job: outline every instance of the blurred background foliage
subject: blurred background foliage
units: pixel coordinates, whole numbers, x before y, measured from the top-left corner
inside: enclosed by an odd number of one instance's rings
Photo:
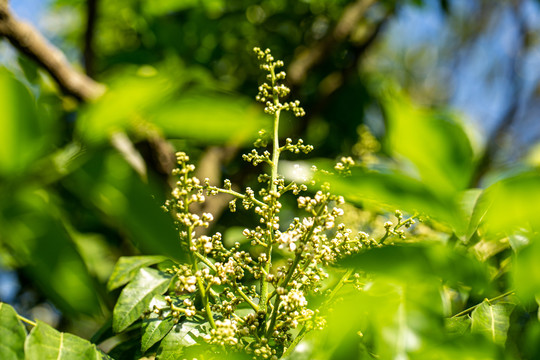
[[[353,156],[361,165],[349,177],[323,176],[353,204],[351,221],[359,231],[376,231],[396,207],[425,220],[412,229],[410,240],[421,239],[421,245],[377,249],[346,260],[342,265],[371,274],[361,293],[344,291],[342,310],[329,314],[325,337],[316,331],[294,355],[302,359],[364,358],[376,353],[385,359],[426,358],[451,359],[540,358],[537,300],[540,294],[540,247],[538,241],[540,202],[540,126],[537,120],[540,109],[540,2],[531,0],[259,0],[120,0],[12,1],[13,12],[29,20],[65,53],[74,66],[108,87],[104,97],[83,104],[62,93],[40,66],[0,41],[0,298],[30,318],[39,318],[62,330],[89,338],[110,316],[117,292],[109,293],[105,286],[119,255],[156,254],[182,260],[172,222],[160,208],[169,190],[168,175],[174,164],[174,150],[187,151],[198,164],[200,178],[209,177],[219,184],[225,176],[241,186],[253,184],[256,172],[240,160],[241,152],[249,149],[258,129],[270,126],[261,109],[253,100],[260,75],[250,50],[255,46],[271,48],[276,57],[285,60],[292,97],[300,99],[308,115],[300,119],[284,118],[281,136],[299,138],[315,146],[316,163],[323,168],[341,156]],[[239,219],[223,210],[227,202],[209,204],[217,219],[214,229],[224,232],[231,242],[238,238],[237,229],[256,219]],[[501,302],[482,302],[502,295]],[[469,308],[463,316],[451,317]]]

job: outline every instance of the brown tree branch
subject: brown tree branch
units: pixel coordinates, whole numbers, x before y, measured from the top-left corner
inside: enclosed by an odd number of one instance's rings
[[[94,42],[96,26],[98,10],[99,0],[87,0],[87,17],[86,30],[84,34],[83,59],[86,74],[89,76],[94,76],[95,72],[95,57]]]
[[[103,94],[105,90],[105,86],[95,81],[89,77],[77,71],[70,65],[65,56],[60,50],[48,42],[34,27],[27,23],[19,20],[14,17],[9,8],[7,0],[0,0],[0,37],[5,37],[14,47],[34,60],[49,73],[60,87],[64,93],[71,95],[82,101],[88,101],[96,99]]]

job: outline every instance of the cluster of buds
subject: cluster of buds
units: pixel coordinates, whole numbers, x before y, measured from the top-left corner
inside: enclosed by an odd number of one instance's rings
[[[189,158],[184,152],[177,153],[178,168],[172,173],[176,178],[175,187],[164,207],[173,214],[182,241],[189,254],[190,263],[172,266],[168,271],[177,279],[162,304],[155,305],[152,311],[157,314],[165,311],[179,317],[195,317],[207,323],[209,330],[202,338],[211,345],[245,350],[256,359],[277,359],[293,341],[296,328],[315,329],[324,326],[324,319],[316,309],[311,308],[308,300],[310,294],[320,292],[328,278],[327,268],[343,257],[372,246],[379,246],[384,240],[377,242],[364,232],[355,233],[342,222],[344,199],[331,193],[327,183],[312,195],[300,195],[308,190],[306,184],[287,181],[277,173],[279,153],[286,151],[296,154],[309,152],[314,148],[300,139],[295,143],[289,138],[282,147],[277,136],[280,110],[288,110],[299,116],[305,114],[298,101],[282,102],[281,98],[289,94],[289,89],[278,81],[285,80],[286,72],[275,70],[283,66],[283,62],[273,58],[269,51],[256,48],[255,52],[260,60],[270,82],[260,86],[257,100],[265,104],[265,111],[275,116],[273,137],[264,131],[260,131],[254,147],[274,146],[271,150],[253,150],[242,157],[253,165],[264,163],[269,166],[269,171],[259,175],[260,190],[256,191],[248,187],[242,192],[235,191],[229,180],[225,180],[222,187],[212,186],[209,179],[200,180],[193,176],[195,166],[189,163]],[[249,246],[243,248],[238,242],[226,247],[221,234],[195,236],[197,227],[208,228],[213,220],[212,214],[205,213],[198,215],[191,212],[190,204],[205,202],[207,196],[214,196],[225,193],[235,198],[229,202],[230,212],[236,212],[238,200],[244,209],[252,211],[260,224],[248,227],[242,232]],[[287,226],[280,217],[283,196],[296,197],[299,216],[292,218]],[[403,220],[401,213],[395,213],[399,224],[386,226],[387,236],[401,234],[399,228],[412,226],[413,219]],[[343,158],[335,167],[340,172],[348,172],[355,162],[350,158]]]

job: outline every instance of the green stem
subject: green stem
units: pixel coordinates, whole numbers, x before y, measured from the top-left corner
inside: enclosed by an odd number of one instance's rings
[[[276,106],[276,110],[274,114],[273,133],[273,148],[271,170],[270,191],[271,197],[278,193],[277,192],[278,167],[280,151],[279,146],[279,122],[280,118],[279,97],[278,93],[275,90],[276,78],[274,68],[271,67],[272,86],[274,105]],[[274,238],[274,231],[273,227],[268,228],[269,234],[267,241],[266,256],[266,262],[263,268],[264,272],[268,274],[270,269],[272,254],[272,245]],[[261,293],[259,305],[261,311],[265,313],[267,312],[267,301],[269,288],[269,284],[264,275],[261,279]],[[275,215],[274,210],[275,200],[272,200],[270,207],[270,214],[269,219],[271,223]]]
[[[462,311],[459,313],[452,316],[451,318],[454,318],[462,316],[467,314],[473,311],[483,303],[479,303],[467,309]],[[491,302],[496,301],[502,299],[507,296],[512,295],[516,292],[512,290],[497,296],[491,299],[486,299],[487,301],[491,303]]]
[[[243,200],[247,198],[249,198],[245,195],[237,192],[233,190],[229,190],[212,186],[208,187],[208,189],[212,191],[212,190],[217,191],[217,192],[231,195]],[[263,202],[253,197],[249,199],[254,203],[259,206],[263,206],[267,205]]]
[[[22,316],[18,314],[16,314],[16,317],[20,320],[30,325],[35,327],[36,325],[37,327],[37,323]]]

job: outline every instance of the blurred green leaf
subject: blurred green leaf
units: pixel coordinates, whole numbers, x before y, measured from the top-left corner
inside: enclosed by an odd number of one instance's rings
[[[151,76],[135,76],[131,75],[119,76],[112,80],[106,93],[94,103],[87,104],[81,113],[77,123],[77,131],[86,141],[90,143],[107,141],[115,132],[122,132],[145,125],[144,117],[152,108],[161,106],[174,90],[177,87],[165,78],[152,73]]]
[[[42,127],[38,118],[35,101],[30,91],[4,68],[0,68],[0,109],[2,109],[2,115],[0,119],[0,176],[10,176],[19,174],[26,170],[41,154],[43,147],[49,137],[40,131]]]
[[[127,235],[144,253],[164,255],[179,261],[184,260],[186,255],[181,248],[178,233],[175,228],[171,216],[163,211],[161,205],[164,200],[158,200],[162,197],[163,190],[153,183],[144,183],[128,164],[116,153],[96,153],[93,158],[78,170],[63,180],[65,185],[88,206],[97,208],[109,222]]]
[[[106,94],[96,102],[86,106],[77,122],[77,132],[89,143],[101,143],[110,139],[115,133],[126,132],[138,137],[151,137],[160,134],[171,137],[191,138],[207,142],[220,143],[241,143],[254,140],[259,129],[269,122],[259,108],[252,102],[238,96],[219,94],[208,89],[204,96],[184,95],[178,98],[175,93],[181,85],[164,76],[159,75],[153,67],[140,72],[149,72],[148,76],[132,75],[119,76],[111,81],[110,87]]]
[[[367,202],[378,206],[382,206],[390,210],[400,209],[410,213],[418,212],[450,224],[457,231],[463,231],[465,227],[465,216],[461,208],[459,193],[452,196],[445,196],[445,194],[434,191],[420,181],[399,172],[391,171],[380,172],[373,170],[367,170],[353,167],[351,175],[346,177],[322,174],[318,175],[318,180],[330,182],[333,192],[343,195],[348,201],[359,204]],[[317,162],[318,167],[329,169],[328,162]]]
[[[26,360],[42,360],[46,359],[69,360],[77,359],[84,360],[100,360],[113,359],[98,350],[95,345],[86,340],[71,334],[59,332],[48,325],[38,320],[37,326],[33,328],[26,340],[25,347]]]
[[[508,330],[510,326],[510,315],[516,304],[505,303],[490,304],[490,301],[484,300],[481,305],[474,309],[471,315],[472,322],[471,327],[472,331],[484,334],[495,343],[502,345],[505,345]]]
[[[489,287],[489,277],[486,267],[472,256],[466,255],[441,244],[427,244],[400,244],[370,249],[358,254],[346,258],[339,263],[344,266],[353,267],[371,273],[391,276],[397,280],[412,283],[423,281],[425,282],[429,279],[440,279],[451,284],[465,284],[473,287],[477,292]]]
[[[24,360],[24,344],[26,336],[26,330],[24,326],[17,317],[17,313],[15,311],[10,305],[0,302],[0,358],[4,360]]]
[[[160,295],[164,293],[168,287],[172,276],[151,268],[141,268],[134,278],[122,291],[113,311],[113,330],[118,333],[124,330],[139,318],[147,307],[151,300],[156,295]]]
[[[0,208],[2,212],[0,219],[0,239],[11,252],[20,265],[29,277],[54,303],[59,309],[68,314],[82,313],[89,315],[98,315],[101,311],[100,299],[95,287],[95,281],[89,274],[86,266],[64,225],[57,200],[53,194],[44,190],[24,187],[10,195],[13,197],[5,197],[4,202]]]
[[[384,106],[389,122],[388,139],[391,152],[404,157],[411,161],[414,165],[425,185],[437,192],[445,194],[451,194],[468,187],[473,168],[473,152],[468,137],[459,124],[447,114],[442,114],[417,107],[403,95],[394,94],[394,96],[388,96]]]
[[[445,325],[449,332],[457,334],[462,335],[469,331],[471,327],[471,318],[468,316],[459,316],[457,317],[453,317],[445,319]]]
[[[127,256],[125,257],[120,257],[114,268],[107,285],[108,290],[111,291],[131,281],[138,272],[140,268],[148,266],[167,260],[167,258],[162,256]]]
[[[470,228],[480,227],[483,231],[493,235],[503,232],[507,234],[511,234],[524,228],[529,230],[538,231],[540,228],[540,203],[540,171],[534,170],[511,177],[500,181],[487,188],[478,201],[473,214]]]
[[[197,0],[163,0],[158,2],[154,1],[149,1],[144,3],[144,10],[150,15],[158,16],[160,15],[164,15],[171,12],[175,12],[183,10],[199,5],[200,2]]]
[[[194,96],[180,99],[164,106],[150,115],[150,121],[159,127],[167,137],[190,138],[215,143],[227,142],[232,143],[241,143],[250,142],[256,137],[259,130],[268,126],[269,122],[261,109],[252,102],[240,97],[211,95],[207,94],[203,97]]]
[[[532,240],[530,244],[522,248],[513,259],[512,270],[512,279],[518,295],[519,296],[526,301],[532,301],[536,296],[540,296],[540,242],[538,238]]]

